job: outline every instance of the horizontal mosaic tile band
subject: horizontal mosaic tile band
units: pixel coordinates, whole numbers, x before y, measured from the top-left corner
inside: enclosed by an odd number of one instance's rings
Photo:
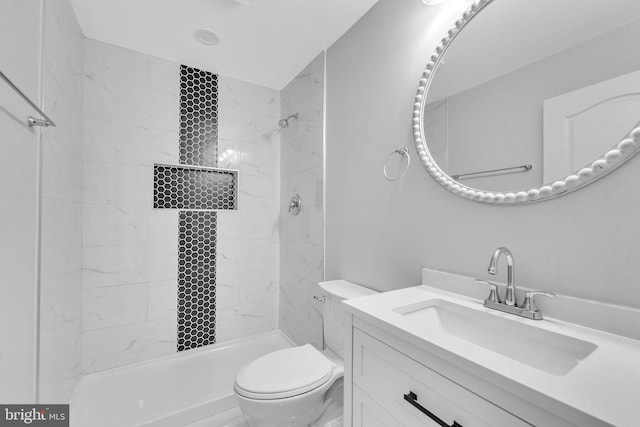
[[[238,172],[233,170],[192,166],[154,164],[154,208],[159,209],[204,210],[237,210],[237,188]]]

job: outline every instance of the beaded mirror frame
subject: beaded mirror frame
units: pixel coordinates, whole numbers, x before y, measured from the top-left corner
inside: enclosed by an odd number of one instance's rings
[[[433,179],[449,191],[461,197],[479,202],[490,204],[507,205],[523,204],[537,202],[557,197],[579,189],[591,183],[613,171],[640,151],[640,126],[630,132],[630,137],[619,142],[589,165],[577,170],[560,180],[527,190],[510,192],[495,192],[482,190],[467,186],[455,180],[439,167],[432,156],[427,146],[424,122],[424,112],[426,105],[427,93],[432,81],[441,58],[456,37],[471,20],[487,6],[497,0],[476,0],[463,14],[448,31],[431,56],[421,77],[413,106],[413,113],[412,122],[414,143],[420,160]]]

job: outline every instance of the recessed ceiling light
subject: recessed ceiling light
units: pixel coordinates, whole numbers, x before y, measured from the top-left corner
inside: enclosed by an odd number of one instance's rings
[[[254,0],[234,0],[235,2],[240,4],[244,6],[252,6],[254,2]]]
[[[217,45],[220,43],[220,39],[218,35],[212,31],[204,29],[197,29],[193,34],[196,40],[206,45]]]
[[[429,5],[434,5],[441,4],[449,0],[422,0],[424,4]]]

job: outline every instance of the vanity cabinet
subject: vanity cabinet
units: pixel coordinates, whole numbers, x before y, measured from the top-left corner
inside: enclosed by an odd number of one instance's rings
[[[441,420],[451,427],[455,422],[464,427],[470,426],[493,427],[501,426],[518,427],[531,426],[529,424],[460,386],[434,371],[358,329],[353,330],[353,340],[354,426],[367,427],[371,424],[368,419],[386,419],[385,425],[419,426],[432,425],[439,425],[424,412],[429,411],[433,417]],[[371,411],[374,406],[385,409],[386,414],[381,416],[380,411]]]
[[[463,427],[523,427],[527,426],[562,427],[576,425],[532,405],[507,392],[498,390],[478,378],[464,372],[449,362],[422,350],[395,336],[353,316],[349,323],[345,359],[345,426],[361,427],[440,426]],[[498,397],[500,403],[492,402],[491,396]]]

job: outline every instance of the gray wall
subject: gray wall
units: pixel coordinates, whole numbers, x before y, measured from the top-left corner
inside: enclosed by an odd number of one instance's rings
[[[417,159],[411,136],[411,112],[417,84],[428,57],[446,30],[469,2],[465,0],[456,0],[439,7],[429,7],[418,1],[381,0],[348,32],[327,51],[326,214],[326,280],[342,278],[383,291],[420,284],[420,268],[428,267],[481,277],[485,276],[489,257],[497,246],[506,245],[514,252],[517,270],[516,279],[522,286],[540,288],[570,295],[640,307],[640,286],[636,285],[640,270],[637,258],[640,233],[634,223],[640,214],[640,199],[636,187],[640,172],[640,157],[633,158],[623,167],[598,182],[564,197],[526,206],[491,206],[465,200],[448,192],[432,180]],[[409,146],[413,161],[409,173],[401,182],[389,183],[382,176],[382,164],[385,156],[394,149]]]

